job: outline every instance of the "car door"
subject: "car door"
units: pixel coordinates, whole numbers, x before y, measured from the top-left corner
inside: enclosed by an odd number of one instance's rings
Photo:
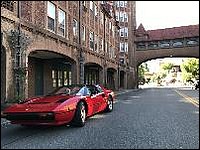
[[[91,99],[93,106],[93,114],[97,113],[99,109],[100,103],[101,99],[100,101],[100,96],[98,92],[96,87],[94,86],[90,86],[89,89],[91,93]]]
[[[99,104],[98,108],[98,112],[104,110],[106,108],[107,104],[107,99],[106,95],[103,90],[100,86],[96,85],[97,91],[98,95],[97,93],[98,97],[98,104]]]

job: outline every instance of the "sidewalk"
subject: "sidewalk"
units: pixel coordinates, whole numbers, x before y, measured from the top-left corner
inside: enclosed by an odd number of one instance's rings
[[[122,90],[114,91],[115,96],[116,96],[127,93],[128,92],[137,91],[141,89],[120,89]],[[1,118],[1,127],[3,127],[10,124],[10,121],[7,120],[3,118]],[[1,111],[2,111],[11,104],[1,104]]]

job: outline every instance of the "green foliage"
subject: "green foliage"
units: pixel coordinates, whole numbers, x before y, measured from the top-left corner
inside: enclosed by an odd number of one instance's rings
[[[172,63],[165,63],[161,65],[161,67],[162,69],[167,71],[168,72],[173,68],[174,64]]]
[[[138,72],[139,82],[145,82],[145,79],[144,74],[147,72],[149,72],[149,69],[147,63],[142,63],[138,68]]]
[[[182,72],[182,76],[183,80],[187,81],[190,80],[194,80],[199,78],[199,59],[194,58],[190,58],[186,60],[186,62],[185,60],[183,64],[181,64],[181,67],[180,65]]]

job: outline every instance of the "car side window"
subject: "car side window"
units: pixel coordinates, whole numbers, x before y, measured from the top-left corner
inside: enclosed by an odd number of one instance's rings
[[[89,92],[88,88],[84,87],[80,89],[80,91],[75,95],[80,95],[85,96],[90,95],[90,90]]]
[[[98,93],[102,93],[103,92],[102,88],[98,85],[96,85],[96,86]]]
[[[90,85],[89,90],[92,96],[93,95],[97,94],[97,92],[95,86],[91,86]]]

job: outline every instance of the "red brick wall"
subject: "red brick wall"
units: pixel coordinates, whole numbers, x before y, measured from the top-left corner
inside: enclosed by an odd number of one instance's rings
[[[35,2],[35,6],[34,15],[35,15],[34,20],[34,24],[40,27],[44,28],[46,25],[46,12],[47,14],[46,7],[47,1],[33,1]]]

